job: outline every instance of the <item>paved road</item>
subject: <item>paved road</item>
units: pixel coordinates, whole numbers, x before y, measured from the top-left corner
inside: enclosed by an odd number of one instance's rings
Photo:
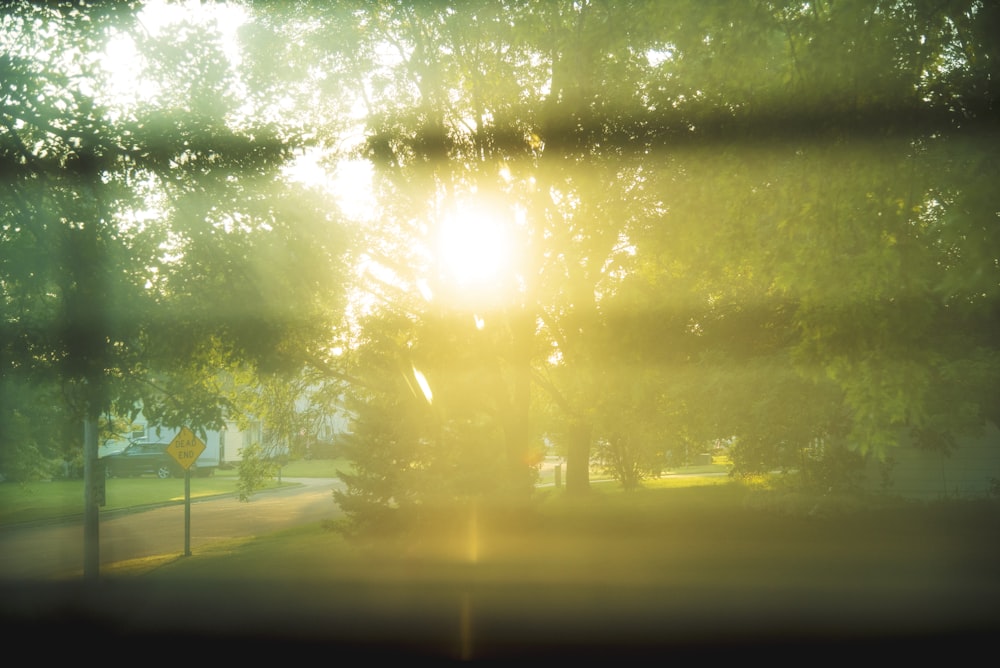
[[[331,490],[343,483],[335,479],[284,479],[301,486],[257,493],[248,504],[240,502],[234,497],[193,501],[191,508],[191,546],[193,550],[217,540],[265,534],[294,526],[336,517],[340,512],[334,502]],[[20,580],[78,576],[83,572],[83,528],[81,520],[76,522],[0,528],[0,579]],[[184,506],[180,504],[134,513],[110,513],[102,516],[100,524],[101,565],[158,554],[184,553]]]

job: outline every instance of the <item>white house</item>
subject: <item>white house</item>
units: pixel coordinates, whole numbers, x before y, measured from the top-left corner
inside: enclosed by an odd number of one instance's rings
[[[892,449],[888,454],[889,486],[882,491],[882,470],[878,462],[870,461],[866,470],[866,488],[872,491],[880,491],[908,498],[920,498],[925,499],[988,496],[1000,492],[1000,430],[995,423],[987,422],[980,436],[958,439],[957,446],[949,453],[921,449],[906,443]]]

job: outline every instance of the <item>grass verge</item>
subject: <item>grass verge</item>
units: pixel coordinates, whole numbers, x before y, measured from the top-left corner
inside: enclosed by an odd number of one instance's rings
[[[48,521],[74,517],[82,515],[83,482],[79,480],[62,480],[27,483],[0,483],[0,526],[14,523]],[[106,504],[100,511],[105,512],[169,503],[184,502],[184,480],[179,478],[161,479],[153,477],[134,478],[113,478],[106,481]],[[223,495],[234,495],[236,491],[236,477],[213,476],[208,478],[191,478],[191,499]],[[278,485],[277,480],[267,483],[270,488]]]
[[[79,516],[82,512],[83,482],[79,480],[54,480],[25,483],[0,483],[0,526],[14,523],[46,521]],[[106,505],[101,509],[105,512],[182,501],[184,497],[183,478],[161,480],[151,476],[133,478],[112,478],[106,482]],[[339,471],[350,470],[347,460],[302,460],[288,463],[280,469],[280,483],[278,474],[264,486],[266,490],[280,485],[288,478],[336,478]],[[205,478],[193,477],[191,481],[191,495],[193,499],[221,495],[235,495],[238,472],[235,468],[217,469],[214,476]]]

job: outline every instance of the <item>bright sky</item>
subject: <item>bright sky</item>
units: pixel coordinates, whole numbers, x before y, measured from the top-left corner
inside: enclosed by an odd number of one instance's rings
[[[238,5],[220,2],[205,3],[198,0],[186,0],[170,2],[166,0],[149,0],[137,16],[140,26],[152,37],[157,37],[167,26],[184,21],[207,25],[214,24],[221,34],[223,49],[232,64],[237,67],[241,61],[236,31],[248,20],[246,10]],[[160,91],[156,83],[142,77],[143,59],[131,35],[120,33],[111,38],[100,63],[110,76],[109,84],[101,92],[112,101],[113,106],[126,108],[137,103],[151,99]]]

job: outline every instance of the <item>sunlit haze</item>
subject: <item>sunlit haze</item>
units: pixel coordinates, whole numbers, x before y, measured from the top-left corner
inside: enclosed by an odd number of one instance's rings
[[[510,278],[504,275],[512,271],[512,254],[511,225],[501,219],[500,212],[489,209],[485,204],[477,205],[468,201],[456,207],[447,213],[441,222],[437,237],[436,249],[447,277],[464,289],[487,292],[498,288],[498,284]]]
[[[748,660],[769,642],[806,662],[841,646],[851,657],[896,658],[928,639],[945,648],[949,667],[976,640],[993,656],[1000,631],[1000,139],[1000,3],[983,0],[488,1],[4,0],[0,2],[0,612],[9,654],[62,664],[133,650],[257,663],[266,657],[411,665],[407,655],[631,665],[646,646],[655,662]]]

